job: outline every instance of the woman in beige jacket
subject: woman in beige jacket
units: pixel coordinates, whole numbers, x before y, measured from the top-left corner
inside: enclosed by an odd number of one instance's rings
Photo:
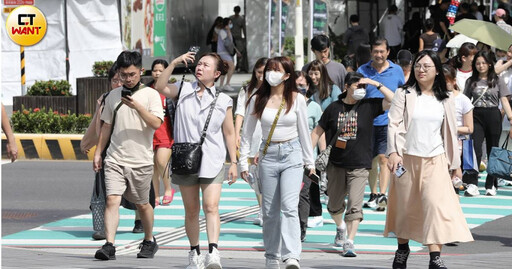
[[[406,263],[410,252],[408,244],[410,239],[419,242],[429,247],[430,257],[429,268],[446,268],[440,257],[441,248],[443,244],[451,242],[467,242],[473,240],[452,185],[451,178],[453,171],[461,165],[458,150],[454,99],[447,90],[441,62],[436,53],[426,50],[419,53],[415,59],[413,71],[408,82],[403,88],[396,91],[389,113],[388,144],[387,154],[389,158],[388,166],[394,175],[390,185],[388,207],[384,236],[388,236],[389,231],[397,236],[398,246],[393,263],[393,268],[406,268]]]

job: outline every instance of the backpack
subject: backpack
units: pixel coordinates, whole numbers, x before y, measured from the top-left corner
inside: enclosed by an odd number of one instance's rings
[[[436,39],[433,41],[433,45],[431,50],[435,52],[442,52],[440,51],[444,50],[445,45],[445,41],[438,35],[440,34],[438,34]]]

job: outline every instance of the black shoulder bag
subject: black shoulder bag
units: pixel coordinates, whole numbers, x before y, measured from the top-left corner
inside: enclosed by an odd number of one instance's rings
[[[202,145],[205,139],[208,126],[220,92],[221,91],[217,90],[216,91],[215,97],[211,105],[208,116],[201,134],[201,140],[197,143],[174,143],[172,147],[171,166],[171,170],[173,174],[184,175],[197,174],[201,166],[202,152]],[[178,94],[176,102],[177,105],[180,96],[183,85],[183,80],[182,80]],[[205,92],[210,89],[203,85],[205,88]],[[202,84],[198,79],[197,81]],[[191,73],[195,75],[196,75],[192,72]],[[174,112],[176,113],[177,109]]]

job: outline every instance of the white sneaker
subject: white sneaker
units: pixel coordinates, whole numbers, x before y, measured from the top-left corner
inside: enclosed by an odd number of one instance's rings
[[[257,216],[254,220],[253,223],[254,225],[258,225],[262,227],[263,225],[263,220],[261,211],[260,211]]]
[[[454,188],[459,189],[461,188],[459,187],[461,187],[463,183],[461,179],[459,177],[455,177],[452,179],[452,183],[454,187]]]
[[[271,259],[267,258],[266,260],[266,264],[265,268],[268,269],[280,269],[280,267],[279,260],[275,259]]]
[[[466,192],[465,190],[464,196],[470,197],[479,196],[480,194],[480,193],[477,186],[473,184],[468,184],[467,187]]]
[[[341,227],[337,227],[336,229],[336,233],[334,241],[334,245],[337,247],[342,247],[346,240],[347,231],[345,222],[343,222]]]
[[[223,86],[223,90],[226,91],[232,92],[236,90],[228,84],[227,84]]]
[[[350,241],[352,240],[347,240],[343,245],[343,251],[342,255],[345,257],[356,257],[357,255],[355,251],[355,249],[354,244]]]
[[[204,263],[202,255],[198,255],[196,251],[197,250],[192,250],[190,251],[189,252],[189,265],[185,268],[188,269],[204,269]]]
[[[494,186],[490,189],[486,189],[486,194],[484,195],[489,196],[495,196],[497,193],[497,191],[495,187]]]
[[[500,178],[498,178],[498,187],[508,186],[512,186],[512,181],[507,180]]]
[[[285,261],[285,263],[286,269],[300,269],[300,265],[298,261],[299,260],[297,260],[293,258],[290,258]]]
[[[206,254],[205,262],[206,268],[207,269],[222,269],[222,267],[220,261],[220,256],[219,252],[217,248],[213,248],[212,253],[210,253]]]
[[[317,216],[313,217],[309,217],[308,220],[307,227],[310,228],[322,227],[323,225],[323,216]]]

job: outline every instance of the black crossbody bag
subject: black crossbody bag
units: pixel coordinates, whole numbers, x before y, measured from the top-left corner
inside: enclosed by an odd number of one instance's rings
[[[201,140],[197,143],[174,143],[172,147],[171,164],[171,170],[173,174],[184,175],[197,174],[201,166],[202,152],[202,145],[205,139],[208,126],[220,92],[221,91],[217,90],[216,91],[215,97],[211,105],[208,116],[201,134]],[[177,105],[180,96],[183,85],[183,80],[182,80],[178,94],[176,102]],[[205,92],[210,89],[205,86]],[[197,81],[202,84],[198,79]],[[173,112],[176,113],[177,109]],[[191,73],[195,75],[196,75],[192,72]]]

